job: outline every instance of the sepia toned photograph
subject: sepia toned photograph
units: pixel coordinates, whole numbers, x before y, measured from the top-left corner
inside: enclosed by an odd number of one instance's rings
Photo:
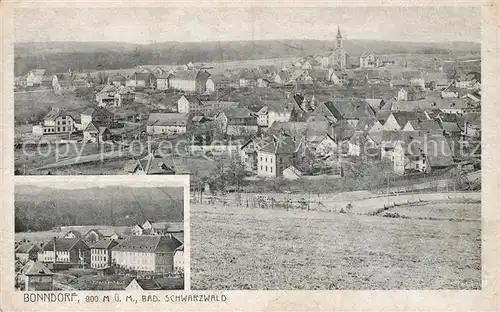
[[[16,185],[16,269],[19,289],[175,289],[184,272],[176,270],[176,257],[183,258],[183,215],[182,190],[130,187],[125,183],[99,189],[90,184],[79,190],[57,189],[49,179],[62,175],[121,175],[129,178],[190,176],[190,284],[192,290],[478,290],[482,289],[481,156],[482,116],[481,7],[456,7],[235,7],[113,8],[114,13],[98,8],[16,9],[14,13],[14,173],[16,177],[37,176],[42,185],[32,186]]]
[[[15,190],[15,290],[30,291],[58,290],[63,291],[88,290],[184,290],[184,186],[174,185],[166,179],[152,183],[124,179],[108,180],[86,180],[81,177],[68,177],[36,179],[25,177],[16,179]]]

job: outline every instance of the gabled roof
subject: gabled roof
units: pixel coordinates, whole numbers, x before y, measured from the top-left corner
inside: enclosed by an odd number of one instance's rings
[[[80,238],[83,236],[81,232],[76,230],[70,230],[63,236],[69,235],[67,234],[72,233],[75,237]]]
[[[57,108],[52,108],[52,110],[43,118],[46,120],[55,120],[57,117],[67,115],[67,113],[63,109],[56,107]]]
[[[144,72],[136,72],[129,76],[129,80],[144,80],[152,78],[155,78],[155,76],[151,73],[148,71]]]
[[[138,161],[143,170],[145,174],[156,174],[175,173],[175,165],[172,159],[168,159],[164,158],[159,155],[154,155],[153,153],[149,153],[149,154],[142,158]],[[135,172],[135,167],[134,170]]]
[[[186,126],[188,121],[188,116],[187,114],[177,113],[151,113],[149,116],[147,123],[148,126]]]
[[[182,95],[181,98],[185,98],[189,103],[191,105],[201,105],[202,103],[202,102],[197,96],[193,95]]]
[[[461,128],[459,126],[457,122],[439,122],[443,130],[449,133],[456,133],[461,132]]]
[[[29,253],[34,248],[38,249],[38,246],[30,242],[27,242],[20,245],[16,248],[15,253]]]
[[[371,117],[373,118],[360,118],[355,128],[358,131],[367,131],[371,129],[378,121],[375,117]]]
[[[320,106],[321,105],[325,106],[332,115],[338,120],[342,119],[343,115],[342,114],[337,108],[335,104],[331,101],[328,101],[317,106],[319,107],[315,109],[318,110]]]
[[[481,127],[481,113],[477,112],[470,112],[472,113],[467,113],[462,115],[459,121],[460,126],[463,127],[465,126],[465,123],[478,127]]]
[[[450,148],[449,143],[443,135],[431,135],[431,136],[411,138],[412,144],[408,144],[407,154],[416,156],[423,153],[426,157],[431,167],[439,167],[450,166],[454,164],[452,156],[452,152]]]
[[[359,57],[364,58],[365,58],[369,56],[370,55],[375,55],[371,52],[363,52],[361,56]]]
[[[118,245],[112,248],[113,252],[119,251],[128,252],[156,253],[170,252],[174,252],[176,248],[182,245],[178,240],[169,236],[145,235],[134,235],[128,237],[122,242]]]
[[[110,249],[119,244],[114,240],[106,240],[102,239],[100,240],[99,240],[89,248],[94,249]]]
[[[37,261],[29,260],[31,261],[27,262],[25,266],[21,269],[21,273],[24,275],[30,276],[35,275],[53,275],[53,272],[48,269],[43,263]]]
[[[87,245],[79,238],[56,238],[56,250],[59,251],[70,251],[77,243],[81,241],[86,247]],[[46,243],[43,247],[42,249],[45,251],[53,251],[54,247],[54,240],[52,239]]]
[[[442,128],[438,122],[434,120],[410,120],[406,123],[410,124],[415,131],[438,131],[442,130]]]
[[[253,112],[247,108],[243,107],[232,107],[230,108],[224,109],[223,112],[226,116],[228,119],[241,118],[253,118],[255,117]]]
[[[97,133],[99,133],[99,131],[97,127],[92,123],[92,122],[87,125],[87,126],[84,130],[84,132]]]
[[[424,120],[428,119],[424,112],[420,111],[395,111],[397,112],[392,112],[392,116],[396,119],[397,123],[402,127],[404,127],[408,121],[413,120]]]
[[[401,77],[404,79],[409,79],[422,78],[423,76],[421,72],[419,71],[404,71],[401,73]]]
[[[275,154],[290,154],[294,152],[295,150],[295,143],[292,138],[291,138],[287,136],[275,136],[271,142],[270,142],[261,149],[259,150],[262,152],[270,153]]]

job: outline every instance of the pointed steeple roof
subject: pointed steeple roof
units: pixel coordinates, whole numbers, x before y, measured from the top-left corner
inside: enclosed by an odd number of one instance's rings
[[[338,27],[337,38],[341,38],[342,37],[339,25]]]

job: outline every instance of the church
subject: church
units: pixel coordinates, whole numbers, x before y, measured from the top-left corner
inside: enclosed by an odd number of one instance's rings
[[[345,50],[343,46],[343,38],[339,27],[338,29],[336,39],[336,47],[332,50],[328,52],[320,58],[320,62],[324,68],[329,68],[333,67],[341,69],[345,69],[350,67],[349,56]]]

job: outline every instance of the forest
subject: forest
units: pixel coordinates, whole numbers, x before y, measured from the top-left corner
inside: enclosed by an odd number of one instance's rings
[[[15,193],[15,232],[32,231],[41,231],[50,230],[54,227],[76,225],[97,225],[128,226],[143,222],[147,219],[156,222],[183,222],[183,187],[127,187],[119,186],[97,187],[85,189],[58,189],[47,187],[36,187],[24,186],[16,186]]]

